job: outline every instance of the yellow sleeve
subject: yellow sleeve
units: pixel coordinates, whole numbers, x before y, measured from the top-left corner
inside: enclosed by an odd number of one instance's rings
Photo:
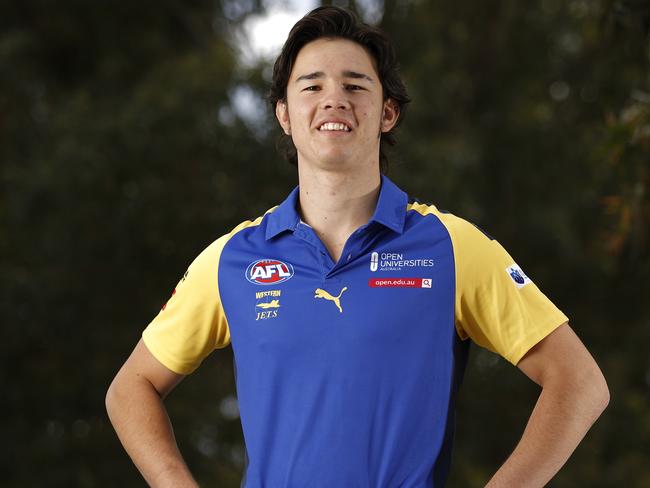
[[[230,342],[230,335],[228,325],[220,299],[218,283],[218,270],[221,253],[229,236],[227,235],[215,241],[196,258],[178,284],[168,302],[142,333],[143,340],[150,352],[166,367],[179,374],[188,374],[194,371],[200,364],[214,349],[226,347]]]
[[[457,330],[461,338],[470,338],[479,345],[499,354],[515,365],[531,348],[568,319],[539,289],[525,274],[501,245],[468,222],[450,214],[445,214],[440,216],[452,237],[456,270],[456,294],[455,309]]]

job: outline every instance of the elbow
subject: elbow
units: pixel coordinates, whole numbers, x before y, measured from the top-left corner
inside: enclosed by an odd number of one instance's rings
[[[557,375],[543,385],[544,390],[548,389],[559,397],[563,397],[572,410],[579,413],[590,425],[596,422],[608,405],[610,400],[610,392],[607,382],[600,369],[594,362],[588,367],[565,370],[562,375]]]
[[[118,396],[116,391],[117,389],[116,382],[114,379],[109,386],[106,393],[105,398],[105,408],[109,418],[111,418],[111,414],[115,407],[118,402],[117,398]]]
[[[599,368],[596,366],[579,380],[579,384],[583,386],[577,390],[582,392],[582,396],[586,410],[594,423],[601,415],[607,407],[610,401],[610,391],[606,379]]]
[[[128,395],[125,390],[124,379],[119,372],[109,386],[106,392],[105,399],[105,408],[111,423],[119,413],[119,409],[123,406]]]
[[[600,416],[609,404],[611,397],[608,385],[606,380],[600,370],[598,370],[598,377],[599,375],[598,383],[597,392],[598,390],[597,397],[598,412],[597,416]]]

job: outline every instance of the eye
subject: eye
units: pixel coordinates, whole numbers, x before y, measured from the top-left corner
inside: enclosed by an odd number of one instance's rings
[[[320,87],[317,85],[311,85],[313,86],[309,86],[303,89],[303,91],[316,91],[320,90]]]
[[[355,91],[364,90],[364,88],[358,85],[350,84],[349,84],[345,86],[348,90]]]

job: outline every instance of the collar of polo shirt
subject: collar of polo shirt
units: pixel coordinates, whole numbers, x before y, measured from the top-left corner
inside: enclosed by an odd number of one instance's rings
[[[375,211],[369,222],[376,222],[398,233],[403,234],[408,196],[387,177],[382,174],[380,193]],[[299,187],[296,187],[285,200],[268,216],[269,220],[265,236],[267,241],[271,239],[285,231],[294,231],[302,221],[297,210],[297,206],[299,195]]]

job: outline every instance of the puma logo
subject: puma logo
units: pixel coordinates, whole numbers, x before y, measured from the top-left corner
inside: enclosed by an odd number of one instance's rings
[[[262,303],[258,303],[256,306],[263,309],[275,308],[279,308],[280,307],[279,300],[275,299],[270,302]]]
[[[324,290],[319,288],[315,290],[315,294],[314,298],[323,298],[330,301],[333,301],[336,306],[341,314],[343,311],[340,303],[340,299],[343,292],[347,290],[347,287],[343,287],[338,296],[334,297],[328,292]]]

